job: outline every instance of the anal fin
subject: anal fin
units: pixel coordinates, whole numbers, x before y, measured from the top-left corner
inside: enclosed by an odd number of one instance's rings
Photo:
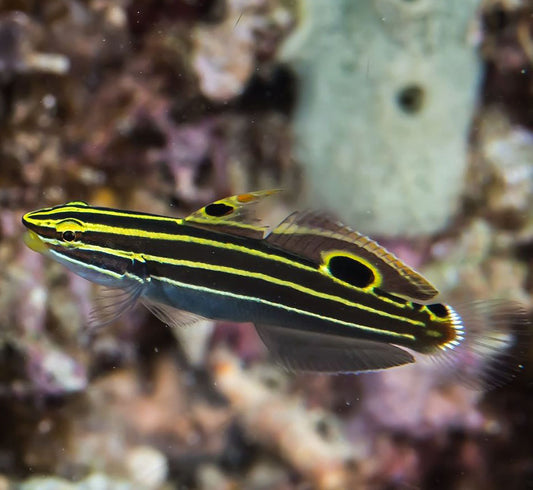
[[[276,361],[283,366],[291,371],[300,371],[330,373],[353,373],[380,370],[415,362],[415,358],[407,351],[389,344],[371,341],[356,339],[329,334],[319,333],[266,325],[256,325],[258,333]]]

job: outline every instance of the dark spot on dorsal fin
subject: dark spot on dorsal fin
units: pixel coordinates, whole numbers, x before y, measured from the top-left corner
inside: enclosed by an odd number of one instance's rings
[[[436,304],[427,305],[427,309],[433,313],[435,315],[440,318],[447,318],[448,316],[448,310],[445,305],[440,303],[436,303]]]
[[[366,288],[375,282],[375,275],[373,270],[363,263],[354,258],[342,255],[337,255],[330,258],[328,262],[328,269],[331,275],[358,288]]]
[[[327,267],[329,257],[340,255],[351,257],[358,260],[372,269],[376,279],[374,286],[383,287],[387,292],[421,302],[425,302],[436,296],[438,292],[431,283],[384,248],[369,238],[349,228],[327,214],[314,212],[297,212],[292,214],[270,232],[266,239],[269,243],[300,256],[310,259],[320,266]]]
[[[213,203],[208,205],[204,208],[205,212],[208,216],[216,217],[220,217],[225,216],[231,213],[234,209],[233,207],[223,203]]]

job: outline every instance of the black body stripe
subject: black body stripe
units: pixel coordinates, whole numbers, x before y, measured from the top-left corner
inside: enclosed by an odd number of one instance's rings
[[[264,241],[247,239],[236,237],[223,243],[246,245],[248,249],[260,251],[271,256],[270,258],[247,254],[240,251],[198,243],[194,243],[138,237],[134,238],[117,234],[106,234],[94,232],[84,233],[83,242],[89,245],[98,245],[117,250],[127,250],[147,256],[154,256],[161,257],[161,267],[171,267],[164,259],[184,260],[218,266],[230,265],[234,268],[257,273],[302,285],[310,289],[345,298],[353,302],[367,305],[393,315],[399,315],[397,306],[381,299],[366,292],[361,292],[337,282],[327,276],[319,273],[315,264],[306,264],[314,269],[308,270],[296,268],[276,260],[277,257],[288,258],[299,263],[306,262],[299,257],[286,253],[282,253]],[[202,238],[213,240],[218,238],[221,234],[200,230],[203,234]],[[404,300],[399,298],[393,303],[406,304]],[[158,270],[157,275],[163,275],[164,271]]]
[[[150,275],[157,276],[164,276],[172,280],[189,283],[194,286],[207,286],[212,289],[234,293],[240,295],[254,296],[271,303],[276,303],[283,306],[294,307],[319,315],[338,319],[347,323],[352,323],[356,320],[357,324],[381,329],[392,332],[415,335],[420,327],[398,320],[383,317],[376,313],[360,310],[356,308],[312,295],[283,285],[276,284],[252,277],[241,276],[215,270],[198,269],[194,267],[180,266],[173,266],[156,262],[147,262],[147,270]],[[306,328],[306,322],[314,323],[305,317],[298,327]],[[259,321],[261,318],[250,318],[250,321]],[[327,322],[321,322],[321,327],[324,327]],[[399,313],[396,309],[393,313]]]

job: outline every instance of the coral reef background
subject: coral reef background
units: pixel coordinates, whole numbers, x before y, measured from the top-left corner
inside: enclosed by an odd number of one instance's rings
[[[109,327],[92,333],[85,327],[94,294],[93,286],[23,246],[20,218],[24,211],[76,199],[96,204],[180,216],[224,195],[261,188],[284,187],[291,191],[268,212],[272,223],[292,210],[307,188],[305,206],[315,207],[321,200],[310,191],[318,185],[300,151],[302,133],[293,126],[313,78],[280,52],[288,37],[306,25],[306,8],[291,0],[5,0],[0,3],[0,489],[325,489],[533,489],[533,358],[530,336],[520,346],[526,368],[510,385],[485,393],[469,390],[431,363],[358,376],[291,375],[273,366],[251,326],[208,322],[192,329],[173,331],[139,308]],[[450,299],[507,298],[521,300],[531,311],[533,279],[533,7],[525,0],[484,0],[472,18],[470,36],[474,63],[482,67],[468,128],[463,171],[448,180],[444,171],[440,184],[453,203],[453,212],[430,232],[399,228],[382,243],[427,275]],[[322,128],[335,149],[346,135],[324,120]],[[428,15],[429,0],[396,0]],[[349,178],[324,161],[332,183]],[[342,202],[331,211],[353,217]],[[356,153],[349,163],[364,173]],[[374,1],[383,10],[387,0]],[[384,187],[372,189],[378,198]]]

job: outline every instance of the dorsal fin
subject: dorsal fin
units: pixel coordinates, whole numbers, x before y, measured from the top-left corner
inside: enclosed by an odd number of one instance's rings
[[[318,266],[326,266],[335,254],[355,260],[360,258],[363,265],[369,266],[377,271],[380,281],[379,287],[389,293],[421,301],[426,301],[437,295],[438,291],[423,277],[401,261],[394,255],[369,238],[356,232],[325,213],[309,211],[293,213],[275,228],[266,238],[268,242],[278,247],[314,261]]]
[[[186,223],[221,232],[252,238],[261,239],[265,236],[268,226],[261,225],[255,214],[255,206],[265,198],[275,193],[280,192],[277,188],[273,190],[265,190],[236,195],[216,201],[205,206],[184,219]]]

